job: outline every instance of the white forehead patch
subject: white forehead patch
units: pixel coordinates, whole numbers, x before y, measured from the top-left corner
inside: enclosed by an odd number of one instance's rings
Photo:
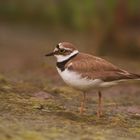
[[[56,48],[55,47],[54,52],[59,50],[57,49],[59,48]]]
[[[57,44],[60,46],[63,44],[61,43]]]

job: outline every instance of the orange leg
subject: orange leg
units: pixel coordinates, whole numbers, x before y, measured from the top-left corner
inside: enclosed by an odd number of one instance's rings
[[[81,103],[80,112],[81,116],[85,111],[85,106],[86,98],[86,94],[87,93],[83,92],[83,98]]]
[[[98,104],[97,117],[101,117],[102,113],[102,94],[99,90],[98,94],[99,100]]]

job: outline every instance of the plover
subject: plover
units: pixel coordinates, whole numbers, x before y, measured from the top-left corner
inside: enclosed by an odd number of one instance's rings
[[[70,86],[83,92],[83,99],[81,103],[80,112],[82,114],[83,114],[85,106],[86,96],[87,91],[91,89],[97,89],[98,91],[99,100],[97,114],[100,117],[102,113],[102,98],[101,89],[103,88],[112,86],[120,83],[124,81],[133,80],[140,80],[140,75],[132,73],[129,72],[119,68],[118,67],[103,59],[89,54],[79,52],[73,44],[67,42],[63,42],[58,44],[57,44],[53,52],[46,54],[46,56],[55,56],[57,60],[56,66],[57,70],[64,82]]]

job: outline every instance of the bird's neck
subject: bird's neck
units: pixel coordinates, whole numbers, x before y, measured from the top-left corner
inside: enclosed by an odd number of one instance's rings
[[[67,59],[63,61],[59,62],[56,63],[57,68],[58,68],[62,71],[66,70],[65,69],[65,66],[67,62],[68,62],[72,59],[77,56],[78,52],[76,53],[75,54],[71,56]]]
[[[58,62],[62,62],[68,59],[72,56],[80,52],[78,50],[74,50],[71,54],[67,55],[63,56],[65,55],[53,55],[56,57],[57,61]]]

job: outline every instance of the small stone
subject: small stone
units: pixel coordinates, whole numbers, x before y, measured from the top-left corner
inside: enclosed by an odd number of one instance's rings
[[[37,98],[44,99],[52,99],[53,97],[51,94],[43,91],[39,91],[41,92],[34,93],[33,96]]]

